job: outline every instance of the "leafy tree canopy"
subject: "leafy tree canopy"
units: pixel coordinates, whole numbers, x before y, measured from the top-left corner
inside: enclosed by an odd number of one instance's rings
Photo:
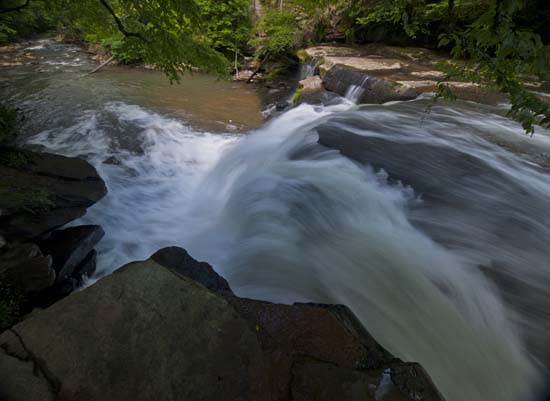
[[[52,18],[84,36],[87,41],[113,45],[116,51],[128,60],[137,60],[156,65],[165,71],[171,79],[177,79],[179,73],[194,67],[217,73],[225,73],[228,62],[224,55],[226,51],[245,44],[252,28],[250,4],[248,0],[230,0],[224,1],[204,0],[29,0],[27,1],[10,1],[4,8],[4,1],[0,9],[0,23],[10,29],[15,29],[2,15],[15,15],[21,12],[27,12],[27,5],[41,2]],[[18,6],[22,9],[9,12]]]

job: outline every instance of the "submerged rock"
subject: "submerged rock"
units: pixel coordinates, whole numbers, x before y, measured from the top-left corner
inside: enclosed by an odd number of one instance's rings
[[[442,400],[426,373],[415,364],[403,363],[384,350],[367,332],[348,309],[342,306],[309,304],[282,305],[236,297],[225,282],[208,264],[197,262],[181,248],[165,248],[146,261],[128,264],[85,290],[71,295],[45,310],[35,313],[26,320],[0,335],[0,400],[42,401],[58,399],[87,401],[132,400],[137,401],[186,399],[215,400],[263,400],[282,401],[363,400],[367,401]]]

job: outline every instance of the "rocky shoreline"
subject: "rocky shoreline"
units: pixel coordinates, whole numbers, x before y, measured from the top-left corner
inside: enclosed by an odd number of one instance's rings
[[[184,399],[224,400],[426,400],[443,400],[422,366],[395,358],[379,345],[345,306],[310,304],[282,305],[238,297],[208,263],[195,261],[184,249],[172,247],[160,250],[145,261],[127,265],[82,291],[74,292],[95,269],[95,245],[104,235],[100,226],[61,227],[81,216],[106,194],[106,187],[94,168],[83,160],[44,153],[27,152],[30,161],[17,168],[0,166],[0,186],[8,192],[43,191],[48,201],[33,209],[24,196],[11,201],[8,197],[0,197],[0,279],[22,289],[24,301],[21,322],[6,328],[0,335],[0,399],[5,401],[86,400],[159,400]]]
[[[441,71],[441,65],[450,62],[449,57],[424,48],[386,46],[378,43],[359,47],[320,45],[304,49],[297,54],[301,62],[309,65],[313,74],[301,82],[298,90],[301,96],[296,96],[296,102],[320,102],[325,90],[341,96],[349,95],[350,87],[355,86],[358,90],[355,101],[359,103],[381,104],[390,101],[411,100],[426,92],[437,92],[438,84],[445,80],[445,73]],[[455,81],[445,81],[458,98],[489,104],[496,104],[506,100],[505,96],[478,84]]]
[[[59,228],[84,215],[87,209],[105,196],[107,190],[104,183],[93,166],[83,160],[46,153],[31,152],[24,150],[25,160],[15,166],[0,165],[0,189],[2,193],[0,197],[0,279],[4,283],[9,283],[21,291],[25,301],[22,306],[22,314],[37,306],[47,306],[72,292],[81,284],[84,277],[92,274],[95,270],[95,246],[104,235],[100,226],[81,226],[62,229]]]
[[[309,304],[282,305],[242,298],[233,294],[226,281],[207,264],[196,261],[183,249],[173,247],[160,250],[145,261],[130,263],[95,284],[60,301],[47,309],[34,312],[30,317],[0,335],[0,399],[7,400],[149,400],[194,399],[209,400],[417,400],[443,400],[426,373],[417,363],[406,363],[392,356],[374,340],[345,306]]]

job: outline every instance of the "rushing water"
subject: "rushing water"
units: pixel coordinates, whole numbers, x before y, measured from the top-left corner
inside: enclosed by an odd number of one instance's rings
[[[526,138],[517,125],[500,116],[498,109],[469,104],[437,105],[427,114],[428,100],[357,107],[345,99],[323,108],[303,104],[244,136],[234,133],[260,125],[259,101],[252,92],[201,76],[186,79],[181,87],[169,87],[156,72],[113,69],[91,76],[83,75],[92,68],[78,49],[45,42],[28,51],[44,55],[39,64],[2,70],[1,92],[28,114],[25,143],[63,154],[84,156],[94,164],[106,182],[110,193],[80,221],[103,225],[107,235],[99,246],[99,276],[109,273],[125,262],[146,258],[160,246],[183,245],[193,256],[210,262],[230,283],[237,294],[280,302],[305,301],[346,303],[370,331],[388,349],[401,358],[422,362],[449,401],[516,401],[536,399],[536,390],[547,380],[550,306],[550,217],[549,132],[540,129],[534,138]],[[360,164],[317,142],[322,141],[365,163]]]

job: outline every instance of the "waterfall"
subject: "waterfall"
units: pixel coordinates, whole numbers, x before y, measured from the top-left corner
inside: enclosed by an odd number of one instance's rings
[[[300,80],[302,80],[308,77],[315,75],[315,71],[318,61],[317,59],[312,59],[307,61],[300,64]]]
[[[369,76],[367,75],[366,74],[362,81],[359,85],[350,85],[347,90],[345,96],[345,98],[352,102],[353,103],[357,104],[361,98],[365,91],[365,86],[369,80]]]
[[[201,231],[183,242],[197,255],[214,263],[239,295],[279,302],[306,301],[347,304],[380,342],[398,357],[422,363],[448,401],[514,401],[527,399],[544,378],[545,367],[539,366],[542,355],[536,353],[547,343],[548,271],[550,226],[548,208],[550,183],[547,175],[471,132],[476,130],[495,131],[506,129],[518,136],[522,129],[495,115],[487,116],[471,129],[458,121],[472,117],[473,111],[456,112],[443,108],[426,122],[422,120],[423,103],[410,103],[355,110],[343,105],[321,108],[305,105],[291,111],[229,149],[200,185],[189,212],[203,221]],[[430,150],[442,153],[440,169],[458,173],[454,182],[435,178],[424,188],[459,193],[462,204],[469,198],[483,212],[465,220],[460,207],[444,202],[437,208],[429,208],[429,193],[418,193],[412,188],[391,180],[385,171],[357,164],[316,143],[322,129],[341,135],[353,134],[407,143],[438,144]],[[504,302],[499,288],[478,267],[499,260],[515,280],[526,286],[525,296],[535,299],[539,309],[524,312],[522,302],[511,305]],[[465,181],[456,178],[465,171],[455,169],[456,160],[444,152],[454,149],[464,152],[464,160],[477,159],[488,172],[488,177],[471,175]],[[506,234],[493,225],[493,219],[516,223],[522,235],[529,233],[530,255],[521,248],[527,241],[512,241],[515,224],[508,225]],[[501,191],[518,186],[526,197],[497,199]],[[527,353],[525,338],[531,334],[537,344]],[[407,150],[406,145],[389,159],[399,161]],[[441,241],[430,238],[430,226]],[[451,130],[448,136],[441,132],[441,126]],[[402,167],[414,173],[414,164]]]
[[[101,224],[107,234],[98,249],[98,277],[107,274],[128,261],[144,259],[160,247],[174,245],[185,246],[194,257],[210,262],[229,282],[238,295],[288,303],[302,300],[347,304],[379,342],[399,358],[422,363],[448,401],[525,401],[548,375],[548,362],[543,355],[548,344],[550,267],[550,182],[548,171],[494,143],[508,143],[511,150],[536,157],[550,149],[550,132],[539,129],[534,138],[526,138],[518,125],[500,116],[495,109],[464,103],[434,105],[426,115],[427,101],[421,100],[358,107],[347,102],[326,107],[301,104],[248,135],[210,133],[182,122],[181,115],[167,115],[148,107],[122,101],[87,104],[88,92],[82,92],[75,113],[79,118],[47,121],[57,125],[30,137],[27,143],[63,154],[87,157],[97,168],[109,187],[109,194],[76,223]],[[67,98],[58,94],[64,85],[49,85],[45,103]],[[358,100],[367,80],[349,91],[349,99]],[[36,106],[36,118],[49,115]],[[539,153],[520,151],[534,145]],[[113,156],[118,164],[102,163]]]

